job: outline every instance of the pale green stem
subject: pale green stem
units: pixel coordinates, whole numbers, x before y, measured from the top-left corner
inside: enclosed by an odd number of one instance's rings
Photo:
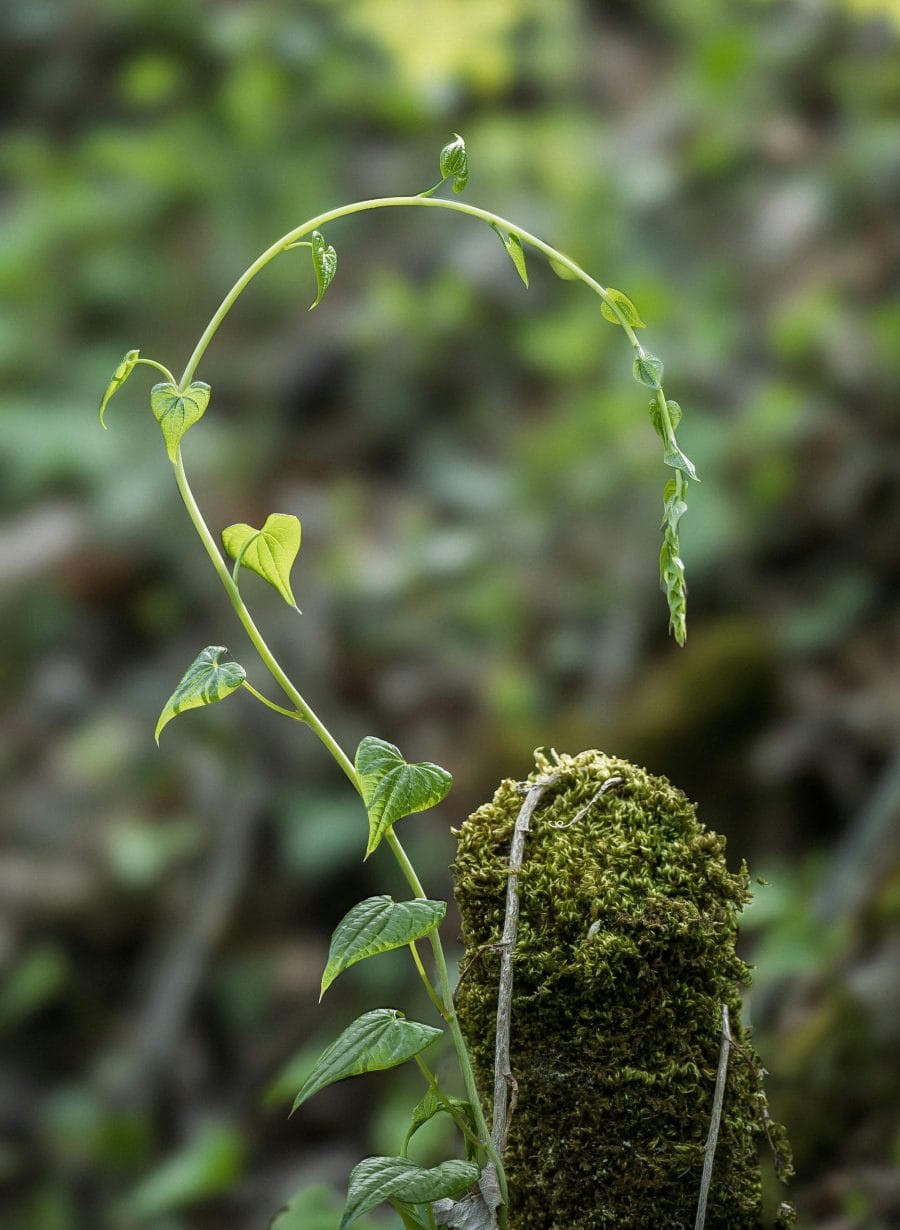
[[[434,1006],[441,1017],[446,1020],[446,1011],[443,1004],[435,990],[420,958],[415,941],[411,941],[408,945],[421,980]]]
[[[183,372],[180,387],[184,387],[192,378],[201,359],[214,335],[236,300],[251,281],[274,258],[309,233],[343,217],[376,209],[405,206],[442,209],[468,215],[518,235],[521,241],[537,249],[550,259],[567,268],[605,302],[615,314],[638,356],[644,355],[643,347],[615,301],[604,288],[573,260],[542,240],[499,215],[461,201],[422,196],[394,196],[355,202],[325,212],[287,233],[268,248],[247,268],[225,297],[199,340]]]
[[[166,377],[169,382],[175,384],[175,379],[173,373],[164,365],[154,360],[142,357],[136,360],[135,365],[143,365],[151,367],[157,370]]]
[[[257,690],[245,679],[242,684],[243,688],[252,694],[259,701],[269,708],[278,713],[298,721],[305,722],[306,720],[302,714],[296,711],[292,711],[273,702]]]

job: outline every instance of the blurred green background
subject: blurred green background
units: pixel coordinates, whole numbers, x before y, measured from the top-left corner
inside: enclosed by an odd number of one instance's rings
[[[596,298],[532,260],[528,293],[488,227],[431,211],[385,211],[333,225],[339,274],[316,313],[307,252],[280,256],[243,298],[198,371],[214,387],[211,410],[185,443],[187,467],[213,528],[292,511],[305,529],[294,581],[302,619],[253,577],[244,586],[261,624],[304,693],[347,746],[373,732],[454,772],[456,789],[436,812],[403,827],[432,896],[449,893],[450,832],[505,777],[526,775],[533,746],[600,747],[671,776],[765,883],[746,916],[745,951],[758,967],[747,1010],[768,1069],[772,1108],[794,1138],[800,1224],[839,1230],[900,1225],[900,618],[898,614],[900,314],[900,49],[894,3],[496,0],[11,0],[1,7],[0,285],[3,856],[0,862],[0,1227],[46,1230],[260,1228],[299,1191],[277,1230],[334,1230],[342,1183],[360,1156],[396,1150],[419,1090],[414,1072],[369,1077],[328,1090],[288,1121],[289,1102],[320,1046],[360,1011],[383,1004],[429,1013],[398,953],[355,967],[316,1005],[318,981],[332,925],[362,895],[405,890],[385,852],[363,865],[364,818],[343,778],[313,738],[244,698],[179,720],[156,750],[151,733],[163,701],[200,647],[223,643],[266,686],[182,510],[139,368],[98,429],[96,399],[124,351],[135,346],[179,371],[219,299],[254,256],[288,228],[341,201],[429,187],[440,147],[458,130],[470,147],[470,199],[534,230],[636,300],[685,416],[680,438],[703,476],[682,526],[691,603],[687,649],[670,643],[655,571],[663,469],[624,337],[600,318]],[[453,1144],[436,1129],[415,1156],[430,1163]]]

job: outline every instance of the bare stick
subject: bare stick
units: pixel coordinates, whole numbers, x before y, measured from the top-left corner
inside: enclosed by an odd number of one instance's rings
[[[540,779],[529,787],[515,823],[509,862],[509,874],[507,882],[506,908],[502,936],[499,945],[501,959],[496,1026],[492,1138],[498,1152],[502,1155],[509,1126],[510,1116],[507,1112],[509,1090],[514,1084],[510,1064],[510,1039],[513,984],[513,961],[519,910],[518,877],[522,867],[526,834],[529,830],[531,819],[545,791],[558,780],[558,773]]]
[[[693,1230],[703,1230],[705,1223],[707,1202],[711,1183],[713,1163],[720,1126],[726,1082],[729,1054],[732,1041],[727,1004],[722,1006],[721,1045],[714,1094],[710,1126],[706,1142],[700,1192],[695,1222]]]
[[[624,777],[614,776],[606,780],[585,806],[581,808],[571,820],[565,823],[551,822],[551,827],[562,830],[570,828],[584,817],[598,800],[610,790],[624,782]]]

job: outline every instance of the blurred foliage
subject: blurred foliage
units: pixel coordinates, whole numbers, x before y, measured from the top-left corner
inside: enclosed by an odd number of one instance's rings
[[[447,803],[409,830],[411,849],[433,896],[447,891],[448,827],[529,763],[533,746],[600,747],[670,775],[729,838],[731,857],[771,871],[746,946],[760,967],[749,1008],[771,1076],[773,1112],[791,1125],[801,1224],[877,1228],[900,1220],[896,1054],[900,1003],[898,542],[900,71],[896,3],[867,1],[418,0],[14,0],[0,8],[0,227],[0,587],[4,846],[0,870],[0,1137],[0,1227],[256,1227],[311,1183],[339,1186],[362,1154],[386,1148],[396,1088],[375,1076],[333,1089],[288,1122],[283,1098],[263,1099],[293,1056],[375,1001],[428,1012],[392,955],[346,976],[324,1018],[315,995],[331,926],[363,895],[403,889],[380,852],[363,868],[364,816],[317,744],[247,699],[185,717],[185,746],[157,753],[151,727],[185,666],[205,644],[243,644],[183,515],[137,373],[97,429],[96,401],[124,351],[136,345],[178,369],[232,279],[277,234],[339,201],[429,186],[438,149],[458,130],[469,144],[471,198],[538,231],[636,301],[684,413],[683,442],[702,474],[683,533],[692,605],[687,649],[669,644],[657,582],[658,451],[620,333],[601,320],[594,300],[531,260],[528,292],[492,233],[464,219],[388,211],[329,228],[341,270],[315,314],[308,254],[279,257],[241,302],[197,373],[213,386],[211,409],[186,443],[187,462],[214,529],[283,509],[304,521],[296,590],[302,621],[260,586],[254,609],[305,693],[348,745],[371,732],[452,770],[458,785]],[[303,1196],[305,1225],[332,1225],[334,1206],[323,1193]]]

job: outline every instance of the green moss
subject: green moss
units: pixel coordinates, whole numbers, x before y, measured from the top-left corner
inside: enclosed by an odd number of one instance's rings
[[[759,1066],[740,1020],[740,987],[749,982],[749,969],[734,953],[738,914],[749,897],[747,872],[730,873],[724,860],[725,839],[700,825],[693,805],[667,781],[621,760],[590,751],[575,756],[537,757],[533,780],[552,772],[560,775],[538,806],[527,837],[522,875],[512,1020],[511,1064],[519,1088],[506,1154],[511,1193],[511,1230],[586,1230],[693,1226],[719,1053],[721,1004],[727,1004],[740,1054],[732,1053],[705,1226],[739,1230],[763,1225],[759,1149],[763,1131],[755,1069]],[[499,955],[484,945],[496,944],[502,932],[510,843],[523,798],[519,783],[509,780],[462,825],[454,871],[469,968],[458,991],[458,1007],[481,1089],[489,1097],[493,1081],[495,1019]],[[625,780],[597,800],[584,817],[562,830],[610,776]]]

